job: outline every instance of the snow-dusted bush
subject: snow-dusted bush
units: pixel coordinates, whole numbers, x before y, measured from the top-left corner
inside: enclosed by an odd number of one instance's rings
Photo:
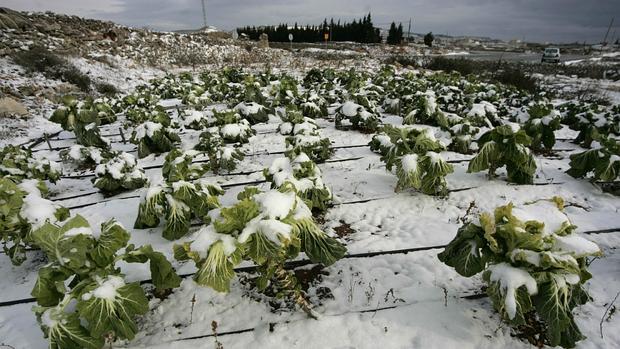
[[[610,181],[614,181],[620,177],[620,145],[619,141],[612,138],[607,138],[599,135],[599,141],[592,142],[592,149],[579,153],[570,155],[570,168],[567,173],[576,178],[582,178],[590,176],[592,180]]]
[[[531,143],[530,137],[516,124],[507,124],[495,128],[482,135],[477,141],[479,150],[476,156],[470,160],[468,168],[468,173],[484,171],[488,169],[490,178],[494,176],[496,169],[506,166],[508,181],[520,184],[532,184],[534,175],[536,170],[536,164],[535,159],[528,147]]]
[[[181,141],[180,137],[171,129],[164,127],[162,124],[148,121],[136,127],[131,136],[131,142],[138,145],[138,157],[143,158],[152,153],[159,154],[170,151],[177,143]]]
[[[47,222],[53,223],[65,220],[69,214],[69,210],[46,199],[48,189],[43,182],[33,179],[27,179],[19,182],[8,177],[1,177],[0,182],[0,240],[3,244],[3,248],[13,264],[20,265],[26,258],[25,248],[33,245],[30,233]]]
[[[54,183],[60,179],[61,174],[61,169],[59,164],[55,162],[38,156],[34,156],[30,150],[16,146],[10,145],[6,145],[0,152],[0,175],[18,179],[33,179],[48,180]]]
[[[199,269],[193,278],[198,284],[211,287],[217,291],[226,292],[230,290],[230,283],[235,275],[234,267],[243,261],[251,261],[259,266],[256,287],[263,292],[269,285],[280,295],[290,297],[308,314],[313,315],[312,307],[298,283],[293,272],[284,268],[285,262],[295,258],[300,252],[304,252],[313,262],[330,265],[344,256],[346,249],[340,242],[322,232],[313,219],[310,209],[292,188],[262,192],[255,188],[250,188],[240,194],[238,202],[232,206],[223,208],[214,214],[212,223],[204,227],[191,237],[191,241],[175,246],[175,258],[182,260],[193,260]]]
[[[271,183],[271,189],[279,189],[291,183],[297,192],[297,195],[303,199],[311,211],[321,213],[326,211],[331,202],[333,197],[330,190],[323,181],[321,171],[318,167],[305,153],[301,153],[293,158],[285,157],[275,159],[269,168],[264,169],[263,173],[267,181]]]
[[[95,172],[94,186],[106,195],[114,195],[123,191],[137,189],[146,185],[148,180],[143,170],[137,166],[137,161],[133,155],[124,152],[120,152],[115,154],[110,158],[103,161],[96,167]]]
[[[191,182],[185,181],[166,182],[158,185],[151,186],[142,197],[134,228],[139,229],[151,228],[159,225],[161,216],[166,220],[163,232],[163,237],[169,240],[179,239],[188,233],[192,219],[199,219],[205,222],[209,222],[208,211],[219,207],[218,196],[225,193],[218,185],[211,183],[204,179],[199,179]]]
[[[268,121],[268,109],[262,105],[254,102],[241,102],[234,107],[234,110],[241,114],[240,115],[252,125]]]
[[[551,200],[543,200],[521,207],[515,207],[511,204],[496,208],[494,214],[484,213],[475,220],[460,227],[456,236],[438,256],[441,261],[454,268],[460,274],[467,277],[483,272],[483,278],[487,285],[486,292],[503,319],[513,326],[526,325],[535,318],[543,321],[548,345],[572,348],[580,340],[584,338],[574,320],[572,312],[575,307],[584,304],[590,299],[584,284],[592,276],[587,270],[586,258],[602,254],[598,246],[575,233],[575,228],[561,211],[563,207],[563,200],[558,197]]]
[[[138,282],[127,282],[120,268],[124,263],[149,263],[152,282],[158,291],[162,292],[179,286],[181,280],[165,256],[148,245],[136,248],[128,243],[130,235],[117,221],[111,220],[102,224],[100,233],[93,231],[86,220],[78,215],[61,225],[47,223],[32,233],[32,239],[43,251],[47,256],[49,263],[39,269],[38,278],[31,293],[39,305],[33,308],[43,332],[49,343],[49,348],[58,349],[101,349],[107,341],[110,345],[117,339],[133,339],[138,329],[135,321],[137,316],[145,314],[149,309],[149,303],[145,291]]]
[[[370,133],[374,132],[378,129],[380,121],[377,114],[368,111],[363,106],[351,101],[347,101],[341,105],[336,109],[335,122],[336,127],[339,128],[350,125],[354,129],[359,130],[363,132]]]

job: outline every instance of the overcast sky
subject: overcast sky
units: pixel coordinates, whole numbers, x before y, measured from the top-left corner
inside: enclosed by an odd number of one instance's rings
[[[371,11],[376,26],[387,28],[391,21],[402,22],[406,30],[410,16],[413,22],[412,31],[424,33],[431,31],[438,34],[487,36],[503,39],[522,39],[541,42],[601,42],[612,17],[617,17],[609,35],[613,38],[620,37],[620,0],[383,0],[379,1],[329,0],[207,0],[207,22],[223,30],[231,30],[238,26],[285,23],[318,24],[325,18],[339,18],[347,20],[360,17]],[[51,11],[107,20],[136,27],[147,26],[154,29],[167,30],[198,28],[203,24],[201,0],[1,0],[0,5],[18,10]]]

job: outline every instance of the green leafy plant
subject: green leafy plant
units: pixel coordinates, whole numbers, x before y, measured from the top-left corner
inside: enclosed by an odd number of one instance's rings
[[[31,232],[47,222],[53,223],[65,220],[69,214],[69,210],[46,199],[48,190],[43,182],[34,179],[18,181],[9,177],[1,177],[0,182],[0,238],[5,252],[9,257],[14,265],[21,265],[26,259],[26,248],[34,245],[31,236]]]
[[[189,181],[201,178],[209,169],[209,165],[207,164],[193,163],[193,159],[201,153],[194,150],[183,151],[177,148],[170,151],[166,156],[162,169],[162,174],[165,180],[169,182],[184,181]]]
[[[180,137],[172,130],[163,126],[162,124],[148,121],[136,127],[131,136],[131,142],[138,145],[138,157],[143,158],[153,153],[156,154],[160,154],[172,150],[176,144],[181,141]]]
[[[65,161],[71,162],[75,164],[80,168],[90,168],[94,167],[99,164],[112,155],[111,152],[106,151],[96,147],[88,147],[80,145],[74,145],[69,148],[61,150],[60,153],[61,158]]]
[[[0,152],[0,174],[3,176],[9,176],[18,179],[33,179],[48,180],[55,184],[60,178],[61,174],[61,169],[59,164],[44,158],[34,156],[31,150],[12,145],[6,145]]]
[[[212,118],[209,117],[213,115],[209,112],[202,111],[196,110],[185,110],[180,113],[183,122],[183,126],[188,129],[201,130],[207,128]]]
[[[111,343],[116,339],[132,339],[137,332],[136,317],[145,314],[149,308],[145,291],[141,288],[138,282],[127,283],[117,263],[149,263],[152,281],[157,293],[179,286],[181,280],[165,256],[148,245],[137,248],[133,245],[128,245],[130,234],[117,222],[111,220],[101,224],[101,234],[95,238],[88,222],[79,215],[70,219],[62,226],[47,223],[32,233],[34,242],[42,249],[49,259],[49,263],[40,269],[32,294],[39,304],[34,309],[42,329],[49,342],[49,347],[55,349],[99,349],[103,347],[105,339]]]
[[[469,154],[473,152],[472,141],[474,137],[478,134],[479,128],[472,126],[469,122],[465,121],[465,122],[457,124],[451,127],[449,131],[452,136],[452,142],[449,144],[448,149],[458,153],[465,154]]]
[[[487,132],[480,137],[477,142],[479,147],[478,154],[469,161],[468,172],[480,172],[488,169],[490,178],[494,176],[496,169],[506,166],[508,181],[520,184],[532,184],[534,175],[536,170],[536,165],[534,157],[528,147],[531,143],[531,139],[524,130],[519,128],[516,124],[499,126]]]
[[[570,155],[570,169],[566,172],[570,175],[576,178],[583,178],[592,173],[591,180],[614,181],[620,176],[620,144],[616,139],[599,136],[597,141],[592,144],[593,148],[580,153]]]
[[[381,159],[386,165],[386,169],[390,172],[395,165],[398,179],[396,191],[409,188],[413,188],[430,195],[445,195],[447,191],[447,184],[444,177],[453,172],[453,167],[445,161],[439,152],[445,150],[445,146],[435,138],[431,131],[409,128],[397,128],[386,124],[382,129],[383,133],[379,135],[375,135],[370,143],[371,150],[378,152],[382,155]]]
[[[234,107],[234,110],[241,114],[240,115],[252,125],[268,121],[268,109],[262,105],[254,102],[241,102]]]
[[[234,267],[242,261],[251,261],[258,265],[257,287],[261,292],[271,285],[280,297],[286,297],[293,300],[309,315],[315,316],[312,308],[293,273],[284,268],[284,263],[296,257],[300,252],[304,252],[313,262],[331,265],[345,254],[346,248],[336,240],[322,232],[314,221],[310,210],[301,198],[297,196],[293,188],[289,186],[281,189],[261,192],[256,188],[250,188],[238,195],[239,201],[231,207],[222,208],[213,222],[196,233],[191,241],[175,246],[175,258],[182,260],[193,260],[199,270],[193,278],[198,284],[208,286],[219,292],[229,292],[230,284],[235,275]]]
[[[296,190],[299,197],[302,198],[311,211],[319,213],[324,213],[332,202],[333,196],[330,190],[323,181],[320,169],[305,153],[301,153],[292,159],[285,157],[275,159],[270,167],[263,170],[263,174],[268,182],[271,182],[271,189],[279,189],[292,184]]]
[[[590,147],[593,141],[597,140],[600,135],[607,136],[611,134],[620,135],[620,107],[616,106],[607,109],[603,106],[595,103],[570,102],[559,107],[562,114],[562,122],[568,125],[573,130],[580,131],[574,142],[581,145],[586,148]]]
[[[210,220],[208,215],[209,211],[219,207],[218,196],[225,193],[220,187],[202,178],[191,182],[181,180],[173,182],[168,182],[152,186],[147,190],[141,201],[135,223],[133,228],[142,229],[155,227],[160,224],[160,217],[164,218],[165,222],[163,237],[169,240],[178,239],[188,234],[192,219],[199,219],[207,224]]]
[[[561,117],[559,112],[554,109],[553,105],[549,104],[543,104],[539,103],[533,105],[528,108],[528,118],[525,122],[523,127],[525,131],[531,139],[531,147],[534,151],[551,150],[555,144],[555,136],[554,131],[561,129]]]
[[[336,109],[335,120],[335,124],[337,128],[342,128],[348,124],[354,129],[359,130],[362,132],[371,133],[376,131],[379,127],[380,121],[376,114],[368,111],[362,106],[352,101],[347,101]]]
[[[124,152],[120,152],[115,154],[110,158],[102,162],[96,167],[95,172],[94,186],[106,195],[114,195],[123,191],[137,189],[146,185],[148,180],[143,170],[137,166],[137,162],[134,156]]]
[[[218,174],[220,170],[231,171],[235,169],[238,163],[244,159],[244,153],[238,148],[229,146],[225,146],[223,141],[220,135],[209,130],[208,130],[200,134],[199,141],[195,146],[194,149],[205,152],[209,158],[209,168],[213,173]]]
[[[447,117],[439,108],[434,91],[430,90],[424,93],[418,92],[410,97],[402,110],[404,115],[403,120],[403,125],[423,124],[436,126],[440,126],[446,128],[450,126]]]
[[[50,116],[50,121],[58,123],[66,130],[70,131],[74,129],[76,124],[82,119],[97,120],[97,124],[103,125],[112,123],[116,121],[117,117],[111,105],[109,104],[110,100],[106,98],[93,99],[92,97],[88,97],[79,102],[75,96],[67,95],[62,98],[62,105]]]
[[[92,99],[88,99],[80,103],[74,96],[63,96],[63,105],[54,112],[50,118],[50,121],[60,124],[64,130],[71,131],[75,133],[77,143],[84,146],[92,146],[104,149],[109,149],[109,144],[100,136],[99,125],[116,121],[116,116],[110,105],[102,102],[95,103]]]
[[[158,105],[151,105],[143,107],[141,106],[133,106],[129,107],[126,111],[126,118],[127,124],[132,125],[139,125],[143,124],[147,122],[152,122],[160,124],[166,127],[171,126],[171,119],[164,108]]]
[[[532,317],[544,323],[546,343],[551,346],[574,347],[576,342],[584,338],[573,318],[572,310],[577,306],[584,304],[590,299],[583,285],[591,276],[586,267],[586,257],[600,255],[601,251],[595,244],[574,233],[575,228],[560,210],[563,206],[563,200],[558,197],[551,200],[543,200],[521,207],[515,207],[511,204],[496,208],[494,214],[484,213],[479,216],[479,222],[467,223],[459,228],[456,236],[438,256],[441,261],[454,268],[460,274],[467,277],[483,272],[483,278],[487,285],[486,291],[502,318],[512,326],[525,326]],[[536,220],[532,217],[551,217],[548,221]]]

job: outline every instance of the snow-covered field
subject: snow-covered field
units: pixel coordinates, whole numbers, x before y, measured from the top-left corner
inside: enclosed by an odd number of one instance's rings
[[[318,165],[324,182],[334,194],[334,204],[318,221],[324,231],[347,247],[346,257],[320,270],[308,288],[307,295],[319,317],[316,321],[300,310],[274,306],[269,298],[252,289],[248,274],[241,273],[232,282],[229,293],[221,293],[197,284],[191,277],[184,278],[179,288],[163,299],[150,298],[148,312],[137,319],[139,332],[132,341],[116,341],[111,348],[394,348],[527,348],[533,345],[514,337],[515,331],[503,321],[484,294],[482,276],[464,277],[438,259],[437,255],[455,236],[464,216],[477,212],[492,212],[496,207],[512,203],[517,206],[558,196],[566,200],[565,214],[580,235],[598,244],[604,255],[591,260],[589,270],[593,276],[584,286],[593,300],[574,310],[576,322],[587,339],[578,342],[577,348],[620,348],[620,318],[608,309],[620,289],[620,198],[605,192],[585,179],[575,179],[564,172],[569,169],[569,156],[586,150],[570,142],[577,134],[566,126],[556,131],[555,155],[535,155],[536,169],[533,184],[518,185],[507,183],[505,170],[499,169],[497,178],[489,179],[485,172],[468,173],[468,159],[474,156],[445,150],[440,155],[454,166],[454,171],[446,176],[447,196],[432,196],[410,189],[395,193],[398,179],[368,146],[374,134],[336,128],[332,118],[337,109],[335,104],[329,108],[330,117],[316,119],[320,136],[328,138],[335,152],[327,162]],[[163,228],[133,229],[144,188],[105,197],[94,188],[88,172],[75,172],[73,165],[63,162],[63,178],[55,184],[48,183],[51,199],[87,219],[93,227],[111,218],[118,220],[131,234],[130,242],[137,246],[148,244],[168,257],[180,275],[196,272],[195,263],[175,261],[172,246],[179,241],[168,241],[161,236]],[[28,299],[37,278],[37,270],[46,263],[43,252],[27,251],[27,262],[15,267],[6,254],[0,254],[0,303],[21,300],[18,304],[0,304],[0,348],[44,348],[48,346],[32,309],[36,302]],[[284,136],[277,131],[281,118],[270,114],[269,120],[252,126],[257,133],[239,148],[246,155],[231,175],[207,173],[203,176],[222,186],[227,191],[219,199],[222,206],[233,205],[246,183],[255,183],[260,189],[269,190],[262,173],[287,147]],[[99,127],[114,150],[125,151],[137,157],[135,145],[123,142],[118,134],[126,118],[122,114],[117,122]],[[151,183],[161,182],[164,156],[151,154],[137,161]],[[145,280],[151,277],[147,265],[120,263],[128,282]],[[181,148],[189,150],[199,141],[200,130],[180,129]],[[62,131],[50,140],[53,148],[68,148],[77,142],[72,132]],[[42,143],[32,149],[36,156],[60,162],[59,152]],[[173,106],[182,104],[179,99],[163,99],[159,104],[169,107],[173,121],[181,118]],[[31,137],[42,131],[52,133],[60,131],[59,125],[42,121]],[[403,117],[383,112],[380,122],[400,126],[403,122]],[[149,70],[131,80],[139,82],[162,73]],[[318,272],[315,263],[297,268],[313,275]],[[441,140],[446,134],[435,126],[425,126]],[[92,76],[105,76],[104,67],[94,67]],[[123,90],[130,90],[135,84],[116,80]],[[546,212],[538,212],[537,219],[551,219]],[[76,60],[76,64],[84,68],[84,62]],[[127,140],[132,132],[124,131]]]

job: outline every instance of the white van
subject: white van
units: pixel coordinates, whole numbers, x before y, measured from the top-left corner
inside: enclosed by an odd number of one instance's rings
[[[559,63],[560,61],[560,48],[548,47],[543,52],[541,63],[549,62],[552,63]]]

